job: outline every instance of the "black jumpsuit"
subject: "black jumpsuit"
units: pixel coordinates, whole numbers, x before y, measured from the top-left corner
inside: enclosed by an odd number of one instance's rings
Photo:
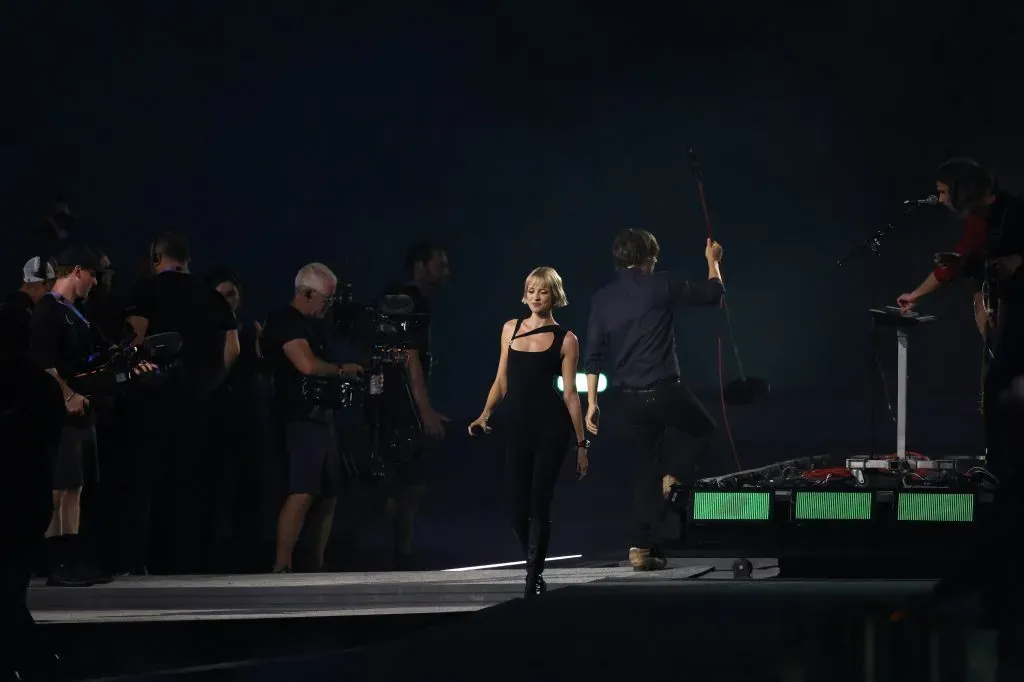
[[[558,325],[547,325],[519,334],[523,320],[518,320],[509,345],[506,376],[507,388],[504,403],[508,475],[513,502],[513,525],[527,560],[527,595],[539,593],[545,588],[541,579],[549,541],[552,498],[560,469],[571,444],[572,426],[568,409],[555,387],[555,381],[561,373],[561,347],[567,331]],[[545,350],[534,352],[514,350],[512,343],[515,339],[535,334],[553,334],[552,344]]]

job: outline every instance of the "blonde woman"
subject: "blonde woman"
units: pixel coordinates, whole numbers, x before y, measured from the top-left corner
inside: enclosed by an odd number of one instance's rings
[[[502,330],[498,370],[481,414],[469,427],[470,435],[490,432],[489,420],[496,406],[503,401],[502,424],[507,440],[506,455],[509,479],[513,500],[513,526],[527,561],[525,596],[531,598],[543,593],[546,587],[542,577],[550,535],[550,511],[555,486],[561,466],[572,443],[576,442],[577,472],[582,479],[588,468],[587,450],[589,443],[584,436],[582,413],[575,382],[579,352],[578,340],[574,334],[556,323],[552,310],[567,305],[562,279],[552,267],[538,267],[526,277],[522,302],[531,310],[528,317],[506,321]],[[558,376],[563,378],[564,390],[560,396],[554,386]]]

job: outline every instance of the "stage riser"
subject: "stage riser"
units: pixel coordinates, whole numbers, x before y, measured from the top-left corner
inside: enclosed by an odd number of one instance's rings
[[[803,487],[799,488],[770,488],[739,490],[694,490],[687,493],[676,493],[670,500],[689,523],[746,523],[769,522],[775,525],[795,523],[808,524],[823,522],[895,523],[907,528],[935,524],[966,525],[983,522],[992,516],[996,497],[992,492],[945,490],[896,491],[888,490],[821,491]]]
[[[726,551],[739,556],[779,556],[781,576],[797,578],[855,577],[859,578],[900,577],[938,577],[950,566],[963,558],[987,536],[996,512],[992,492],[968,493],[953,491],[902,492],[889,490],[819,491],[798,488],[794,489],[710,490],[692,490],[680,512],[683,518],[682,545],[688,552]]]

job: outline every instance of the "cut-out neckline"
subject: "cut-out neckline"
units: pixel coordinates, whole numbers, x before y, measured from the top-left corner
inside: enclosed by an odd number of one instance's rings
[[[532,354],[546,353],[553,349],[556,338],[556,334],[555,330],[560,326],[557,324],[549,324],[528,330],[522,333],[517,329],[509,343],[509,350],[519,353]],[[539,333],[550,333],[552,336],[551,342],[547,347],[542,350],[523,350],[514,348],[512,344],[517,339]]]

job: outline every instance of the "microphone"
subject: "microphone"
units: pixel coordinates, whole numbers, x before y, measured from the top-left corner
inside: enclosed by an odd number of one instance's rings
[[[913,207],[922,206],[936,206],[939,202],[937,195],[931,195],[924,199],[910,200],[903,201],[905,206]]]

